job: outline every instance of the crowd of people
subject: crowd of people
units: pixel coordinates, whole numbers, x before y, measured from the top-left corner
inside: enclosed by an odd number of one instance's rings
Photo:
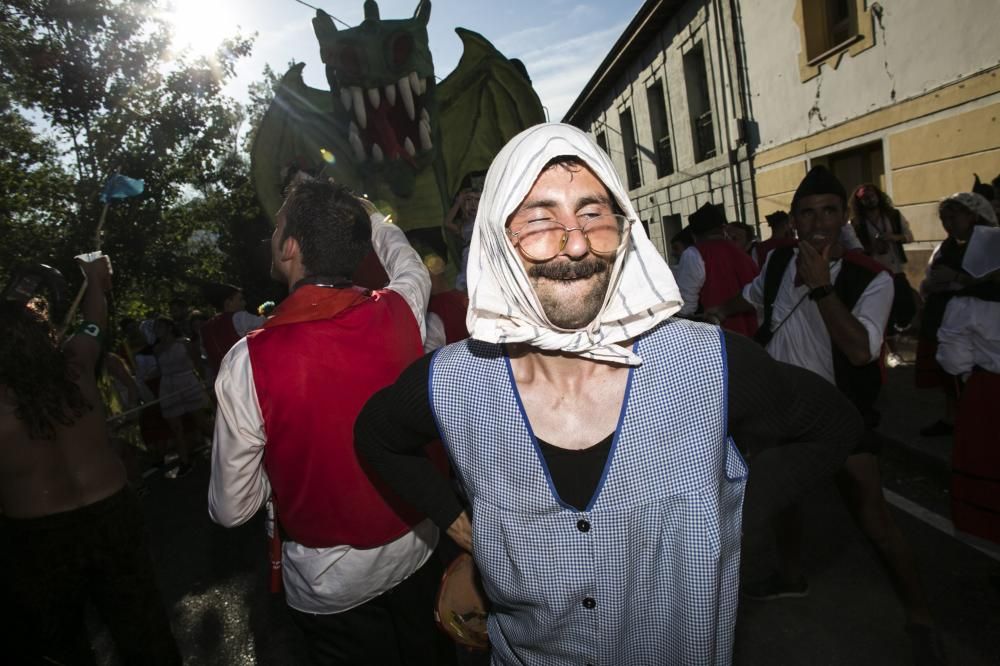
[[[270,242],[271,276],[289,290],[286,299],[250,314],[241,288],[219,284],[205,287],[211,318],[176,298],[164,314],[122,322],[112,343],[105,299],[112,282],[108,257],[80,263],[87,279],[81,322],[64,342],[53,323],[61,292],[24,279],[12,281],[0,306],[0,532],[13,575],[2,584],[24,662],[93,663],[82,608],[93,601],[126,664],[181,662],[157,588],[137,499],[144,489],[136,449],[171,479],[188,475],[202,450],[210,456],[208,515],[225,528],[242,525],[265,507],[284,599],[313,664],[450,664],[459,657],[435,625],[434,607],[443,571],[458,553],[473,555],[486,625],[477,629],[464,614],[437,620],[454,632],[481,631],[492,663],[731,664],[738,599],[772,600],[809,594],[807,565],[801,559],[798,501],[816,485],[832,479],[859,528],[876,549],[898,596],[917,663],[946,663],[914,554],[886,506],[879,468],[878,400],[887,368],[898,364],[898,335],[919,329],[917,383],[944,392],[944,416],[925,435],[954,434],[952,509],[955,528],[1000,543],[1000,439],[988,421],[1000,384],[1000,202],[991,186],[946,197],[937,210],[947,237],[934,252],[919,291],[905,277],[910,224],[879,186],[868,182],[849,192],[831,171],[816,165],[798,185],[789,209],[767,215],[768,239],[706,201],[670,243],[670,265],[647,238],[612,161],[585,133],[564,124],[541,124],[522,132],[497,155],[488,171],[468,174],[443,222],[457,265],[457,284],[447,271],[445,245],[409,237],[365,199],[332,182],[300,174],[290,184]],[[742,581],[743,535],[773,531],[779,556],[773,574]]]

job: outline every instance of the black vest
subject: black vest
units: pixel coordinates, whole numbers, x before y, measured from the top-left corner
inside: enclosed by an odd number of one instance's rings
[[[877,416],[874,406],[881,388],[881,371],[877,360],[862,366],[854,366],[831,339],[832,356],[836,386],[848,397],[861,413],[868,427],[874,427]],[[785,272],[794,255],[794,246],[785,246],[771,252],[764,278],[763,302],[764,308],[764,320],[759,330],[767,332],[754,338],[765,346],[771,337],[771,322],[773,314],[773,304]],[[833,285],[836,295],[850,311],[854,307],[870,283],[881,271],[872,269],[852,259],[847,252],[842,260],[841,269]],[[872,262],[865,257],[864,262]]]
[[[866,220],[862,218],[855,224],[853,224],[856,234],[863,247],[865,252],[869,255],[873,253],[873,239],[870,234]],[[898,235],[902,235],[902,228],[901,215],[897,209],[891,209],[888,216],[892,233]],[[888,240],[890,251],[897,257],[901,264],[907,263],[907,257],[902,243]]]

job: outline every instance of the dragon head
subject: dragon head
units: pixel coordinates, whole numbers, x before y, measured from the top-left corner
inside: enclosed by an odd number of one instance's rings
[[[368,174],[385,180],[397,196],[407,196],[412,192],[415,174],[433,161],[435,154],[435,78],[427,31],[431,7],[430,0],[420,0],[412,19],[382,20],[375,0],[366,0],[364,4],[365,19],[359,26],[339,31],[329,15],[319,9],[313,23],[334,102],[335,111],[347,128],[347,139],[357,166]]]

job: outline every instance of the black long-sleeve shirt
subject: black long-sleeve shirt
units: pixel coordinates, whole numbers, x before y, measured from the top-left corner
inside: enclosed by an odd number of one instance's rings
[[[810,371],[775,361],[751,339],[725,332],[728,376],[728,429],[735,442],[753,461],[744,506],[744,530],[757,529],[773,512],[787,505],[818,481],[834,473],[857,444],[863,432],[862,420],[853,405],[831,384]],[[428,441],[440,438],[430,404],[428,386],[431,356],[424,356],[404,371],[396,383],[375,394],[361,411],[355,427],[357,453],[406,501],[432,519],[442,529],[449,527],[464,509],[450,482],[438,472],[420,450]],[[575,458],[563,456],[556,464],[573,466]],[[562,468],[562,476],[573,472]]]

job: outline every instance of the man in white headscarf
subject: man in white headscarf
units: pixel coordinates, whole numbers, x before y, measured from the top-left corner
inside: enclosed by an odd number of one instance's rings
[[[737,604],[741,521],[748,529],[839,466],[862,432],[860,419],[843,396],[812,373],[774,362],[750,340],[709,325],[671,318],[682,304],[670,270],[646,237],[610,159],[582,132],[568,125],[550,124],[532,127],[513,138],[494,160],[486,179],[468,263],[470,340],[450,345],[410,366],[395,384],[371,398],[355,429],[357,451],[396,492],[423,511],[474,557],[491,604],[488,625],[493,664],[729,664]],[[468,508],[419,451],[427,440],[439,437],[446,445]],[[754,455],[757,441],[784,444],[759,455],[742,514],[747,468],[734,441]]]

